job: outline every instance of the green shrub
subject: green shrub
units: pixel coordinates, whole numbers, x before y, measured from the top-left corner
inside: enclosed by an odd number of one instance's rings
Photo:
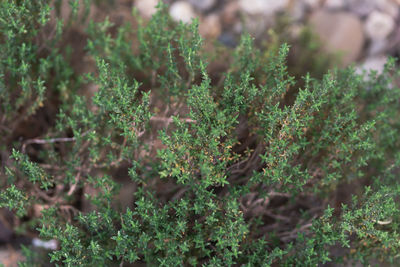
[[[400,245],[399,226],[399,201],[400,187],[397,176],[400,159],[398,138],[400,89],[395,86],[397,72],[394,59],[390,59],[383,74],[370,73],[368,79],[355,73],[354,69],[333,70],[319,79],[306,75],[300,80],[290,76],[286,62],[290,46],[283,44],[278,50],[272,49],[268,55],[254,47],[252,38],[245,34],[234,52],[226,73],[209,74],[210,60],[203,48],[196,21],[190,25],[172,23],[163,4],[149,22],[142,22],[133,12],[139,26],[113,24],[110,20],[89,22],[86,29],[87,41],[85,56],[91,58],[96,70],[89,73],[78,73],[68,60],[74,49],[63,43],[70,28],[80,23],[77,1],[71,1],[71,15],[68,24],[60,18],[50,20],[50,1],[9,0],[0,2],[1,62],[0,124],[2,153],[2,189],[0,195],[0,207],[7,207],[19,218],[18,231],[24,233],[37,231],[42,239],[57,239],[60,248],[49,253],[51,262],[67,266],[110,266],[138,262],[153,266],[203,265],[208,266],[313,266],[331,261],[340,262],[354,260],[367,264],[375,260],[398,262]],[[33,121],[52,103],[57,103],[57,117],[46,129],[31,137],[14,135],[22,121]],[[117,179],[122,174],[136,187],[133,203],[121,204],[119,195],[126,185]],[[28,258],[21,266],[40,264],[34,253],[24,249]],[[93,99],[80,94],[79,88],[96,87]],[[50,28],[55,32],[43,39]]]

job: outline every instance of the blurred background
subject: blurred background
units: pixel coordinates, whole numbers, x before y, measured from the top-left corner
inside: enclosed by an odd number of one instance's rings
[[[316,36],[315,41],[321,43],[323,51],[337,56],[339,65],[344,66],[354,63],[359,68],[381,70],[388,56],[398,56],[400,39],[399,16],[400,0],[394,0],[180,0],[176,1],[170,0],[164,0],[169,4],[170,15],[177,21],[189,22],[193,18],[198,17],[200,22],[200,32],[203,37],[216,39],[227,46],[235,46],[238,41],[238,37],[243,31],[247,31],[259,40],[267,40],[270,36],[270,29],[276,29],[283,19],[286,27],[279,29],[292,38],[296,38],[304,27],[308,27]],[[158,0],[137,0],[129,2],[138,9],[139,13],[145,17],[150,17],[154,12]],[[278,31],[277,35],[284,34]]]

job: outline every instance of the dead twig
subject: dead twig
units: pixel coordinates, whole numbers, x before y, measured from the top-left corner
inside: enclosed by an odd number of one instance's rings
[[[295,240],[298,236],[298,233],[301,232],[306,232],[311,226],[312,228],[312,223],[307,223],[298,228],[291,230],[293,231],[284,232],[280,234],[279,235],[280,239],[284,242],[286,243],[287,242]]]
[[[27,145],[36,144],[45,144],[63,142],[72,142],[76,141],[76,137],[62,137],[64,138],[59,138],[41,139],[30,139],[25,141],[22,146],[22,152],[25,153],[25,150]],[[91,131],[86,131],[80,136],[82,137],[88,134]]]
[[[67,195],[70,196],[74,193],[77,188],[77,186],[80,180],[81,175],[81,171],[78,171],[78,172],[75,178],[75,183],[73,183],[70,187],[69,191],[68,191]]]
[[[150,120],[153,121],[158,121],[165,122],[169,124],[169,123],[173,122],[173,118],[163,117],[151,117]],[[195,120],[188,118],[179,118],[180,121],[191,123],[196,123],[196,120]]]
[[[41,190],[35,185],[33,187],[36,194],[43,199],[52,204],[59,202],[59,198],[61,197],[54,196],[56,197],[51,197],[46,194],[46,193]]]

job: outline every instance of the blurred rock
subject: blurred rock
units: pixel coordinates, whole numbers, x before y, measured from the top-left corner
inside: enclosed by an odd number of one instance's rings
[[[204,12],[211,9],[216,3],[216,0],[188,0],[192,5],[193,6],[197,9],[203,12]]]
[[[377,9],[392,16],[393,17],[397,17],[398,13],[398,3],[395,2],[398,0],[349,0],[348,2],[350,10],[355,13],[361,16],[367,16],[372,12]]]
[[[201,35],[201,36],[214,38],[220,35],[222,27],[220,21],[219,15],[215,14],[211,14],[202,19],[199,26],[199,31]]]
[[[306,6],[304,2],[300,1],[291,1],[288,9],[291,20],[296,22],[300,21],[304,18],[306,11]]]
[[[235,34],[239,34],[240,35],[243,31],[243,23],[240,21],[238,21],[233,25],[232,30]]]
[[[364,70],[368,72],[373,70],[378,72],[378,74],[381,74],[383,72],[384,68],[385,65],[387,61],[387,57],[380,55],[382,56],[377,56],[369,58],[366,59],[361,65],[356,68],[357,73],[359,73],[361,74]]]
[[[274,0],[239,0],[239,5],[242,10],[248,14],[252,15],[261,14],[273,14],[277,12],[282,10],[288,6],[289,0],[278,0],[280,1]]]
[[[304,25],[302,24],[293,24],[291,25],[290,26],[289,31],[290,35],[294,38],[299,38],[299,37],[302,32],[304,28]]]
[[[192,5],[185,1],[178,1],[173,3],[170,7],[169,13],[173,20],[177,21],[181,21],[185,23],[190,23],[193,18],[195,18],[196,15],[192,6]]]
[[[389,15],[393,18],[395,19],[398,17],[399,11],[399,7],[397,3],[396,3],[392,0],[377,0],[376,3],[376,7],[381,11]]]
[[[316,32],[319,36],[324,46],[325,51],[333,53],[341,52],[342,58],[342,64],[347,65],[357,59],[362,49],[364,42],[363,28],[361,22],[358,17],[348,12],[337,12],[333,13],[325,11],[317,11],[310,17],[310,22]]]
[[[33,238],[32,243],[32,244],[34,247],[38,247],[43,248],[47,250],[56,250],[58,247],[58,243],[55,239],[49,240],[48,241],[37,238]]]
[[[147,18],[149,18],[157,11],[156,7],[158,3],[158,0],[136,0],[135,3],[135,5],[141,15]]]
[[[237,41],[234,34],[229,32],[224,32],[218,37],[218,41],[219,41],[226,46],[229,47],[233,48],[237,46]]]
[[[321,0],[303,0],[303,1],[307,6],[307,7],[311,9],[315,9],[318,8],[321,3]]]
[[[238,15],[239,9],[239,5],[237,1],[234,1],[227,3],[224,7],[221,13],[221,20],[223,24],[227,26],[231,26],[235,24],[236,20],[237,22],[239,17]]]
[[[348,3],[350,11],[360,16],[364,17],[371,13],[375,8],[376,2],[381,0],[348,0]]]
[[[250,33],[253,37],[257,38],[273,25],[275,21],[275,17],[272,15],[268,15],[262,14],[252,15],[245,13],[243,14],[243,18],[244,24],[241,26],[243,26],[243,30],[245,30]]]
[[[325,7],[329,9],[335,10],[339,9],[343,9],[345,6],[345,1],[343,0],[326,0],[324,4]]]
[[[393,31],[395,24],[391,16],[387,14],[377,11],[373,11],[368,17],[365,24],[365,31],[368,37],[374,40],[381,40],[386,38]]]
[[[1,266],[12,267],[17,267],[20,262],[21,261],[25,260],[24,256],[22,255],[20,251],[17,251],[11,248],[1,248],[0,251],[0,264],[4,264]]]
[[[383,39],[381,40],[372,40],[372,41],[369,46],[367,52],[369,56],[374,56],[378,54],[384,54],[388,47],[388,43],[387,39]]]

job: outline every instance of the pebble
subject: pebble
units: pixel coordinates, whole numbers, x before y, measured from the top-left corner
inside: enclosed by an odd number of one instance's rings
[[[1,248],[0,251],[0,265],[5,266],[10,266],[8,267],[14,266],[18,266],[18,262],[25,260],[25,258],[22,254],[21,251],[12,249],[13,248]]]
[[[300,24],[292,24],[289,29],[289,31],[290,35],[294,38],[298,38],[302,32],[304,28],[304,26]]]
[[[279,11],[281,11],[287,7],[289,3],[289,0],[239,0],[239,7],[246,13],[250,15],[265,14],[273,14]]]
[[[367,36],[373,40],[381,40],[386,38],[393,31],[395,24],[391,16],[382,12],[377,11],[373,11],[368,17],[365,23],[365,28],[364,28],[367,35]]]
[[[157,11],[156,7],[158,3],[158,0],[136,0],[135,3],[135,5],[137,9],[141,15],[147,18],[149,18]]]
[[[358,17],[351,13],[347,12],[336,12],[332,13],[327,11],[320,10],[315,12],[310,19],[311,24],[323,43],[324,50],[331,53],[341,53],[342,64],[347,65],[356,60],[359,56],[362,50],[364,42],[363,27],[361,22]]]
[[[218,41],[219,41],[226,46],[229,47],[233,48],[237,46],[237,41],[234,35],[235,34],[233,34],[229,32],[224,32],[218,37]]]
[[[34,247],[38,247],[43,248],[49,250],[56,250],[58,246],[58,245],[57,241],[53,239],[48,241],[42,240],[37,238],[33,238],[32,243],[32,244]]]
[[[319,8],[319,6],[321,2],[320,0],[303,0],[303,1],[307,6],[308,8],[312,9],[316,9],[318,6]]]
[[[364,17],[371,13],[374,10],[376,6],[376,0],[348,0],[348,2],[349,8],[351,12],[356,14],[362,17]]]
[[[288,9],[291,20],[291,21],[295,21],[298,22],[304,19],[304,17],[306,13],[306,8],[307,8],[306,4],[300,1],[295,1],[291,2]]]
[[[367,51],[369,56],[374,56],[378,54],[384,54],[388,47],[388,41],[387,39],[383,39],[381,40],[372,40],[372,41],[369,46]]]
[[[238,22],[239,16],[239,6],[237,1],[233,1],[228,3],[224,6],[224,7],[221,14],[221,20],[224,25],[230,26],[234,25],[237,20]]]
[[[368,73],[370,71],[377,71],[378,75],[379,74],[383,73],[384,67],[387,61],[387,57],[380,55],[382,56],[377,56],[368,58],[360,65],[357,67],[356,68],[356,73],[361,74],[365,71]],[[365,79],[368,80],[368,76],[365,76]]]
[[[377,0],[376,3],[377,8],[381,11],[389,15],[394,19],[396,19],[398,16],[399,12],[399,8],[398,4],[397,4],[391,0]]]
[[[325,7],[332,10],[336,10],[345,8],[345,1],[343,0],[326,0],[324,4]]]
[[[249,33],[254,37],[257,38],[261,36],[261,35],[265,33],[266,29],[270,28],[274,23],[274,16],[262,14],[255,15],[245,14],[247,13],[243,14],[243,18],[244,24],[242,25],[244,30]]]
[[[178,21],[176,22],[181,21],[185,23],[190,23],[192,19],[196,17],[196,15],[192,6],[192,5],[185,1],[178,1],[173,3],[170,7],[169,13],[173,20]]]
[[[397,0],[349,0],[349,7],[351,11],[359,15],[364,17],[367,16],[375,10],[378,9],[381,11],[390,15],[394,18],[398,16],[399,9],[398,5]]]
[[[204,37],[208,37],[215,38],[221,34],[221,31],[222,27],[220,21],[219,15],[215,14],[210,14],[200,21],[199,30],[200,35]]]
[[[204,12],[211,9],[216,3],[216,0],[189,0],[189,3],[193,6],[200,11]]]

